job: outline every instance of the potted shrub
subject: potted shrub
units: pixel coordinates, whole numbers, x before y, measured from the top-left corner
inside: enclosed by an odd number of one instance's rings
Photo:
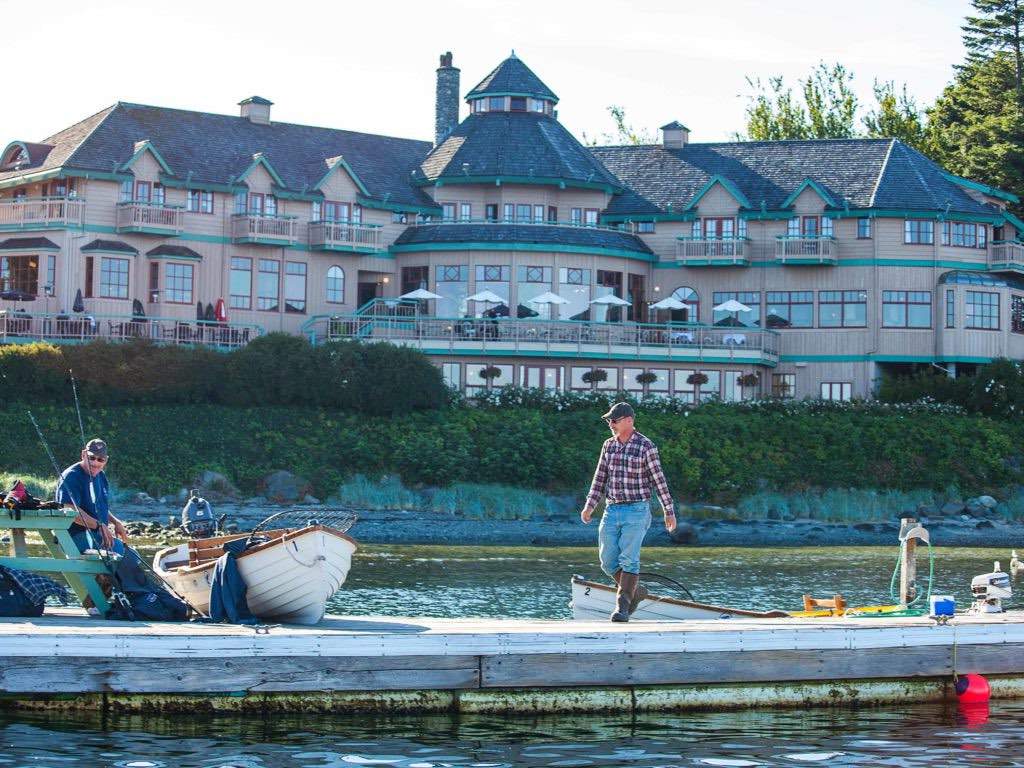
[[[698,389],[709,381],[709,379],[707,375],[701,372],[695,372],[686,378],[687,383],[693,385]]]
[[[479,374],[480,378],[486,382],[486,389],[491,389],[493,380],[501,375],[501,371],[497,366],[489,365],[480,369]]]
[[[636,381],[645,387],[645,388],[656,381],[657,381],[657,375],[650,371],[644,371],[636,375]]]
[[[596,389],[598,384],[607,380],[608,376],[606,369],[597,369],[586,371],[581,377],[583,382],[590,385],[592,389]]]

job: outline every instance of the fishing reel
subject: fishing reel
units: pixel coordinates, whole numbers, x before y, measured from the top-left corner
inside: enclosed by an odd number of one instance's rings
[[[971,581],[971,591],[974,598],[970,611],[972,613],[1003,613],[1002,601],[1007,600],[1013,595],[1009,575],[1001,570],[1000,563],[996,561],[992,572],[976,576]]]

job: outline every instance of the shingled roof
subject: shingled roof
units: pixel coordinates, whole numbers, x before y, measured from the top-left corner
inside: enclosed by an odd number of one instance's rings
[[[560,246],[610,249],[648,255],[653,254],[648,246],[639,238],[629,233],[585,227],[503,224],[455,224],[424,225],[409,227],[395,240],[394,246],[447,243],[508,243],[511,247],[515,244],[525,243],[550,246],[555,250]]]
[[[592,147],[591,152],[629,188],[610,203],[605,215],[654,215],[664,213],[682,213],[715,175],[728,180],[756,209],[781,210],[789,196],[809,179],[822,188],[839,206],[848,205],[853,208],[877,208],[933,210],[946,208],[965,213],[994,214],[996,209],[971,197],[961,187],[947,178],[940,166],[896,139],[846,139],[692,144],[673,150],[659,145]]]
[[[82,143],[116,107],[116,105],[99,112],[57,133],[34,146],[41,148],[49,146],[49,151],[37,153],[30,151],[32,162],[30,168],[33,173],[71,165],[69,160]],[[0,180],[26,175],[26,168],[15,170],[0,172]],[[110,171],[111,167],[109,163],[103,170]],[[131,151],[122,161],[127,160],[131,155]]]
[[[513,177],[558,180],[607,186],[617,191],[623,186],[577,139],[556,120],[544,114],[523,112],[494,112],[471,114],[437,147],[422,162],[417,178],[420,183],[427,183],[446,178],[454,180],[469,177]]]
[[[505,95],[526,96],[549,100],[557,103],[558,97],[513,53],[486,76],[466,96],[467,100],[490,95]]]
[[[257,124],[241,117],[125,103],[120,103],[45,141],[55,145],[45,163],[46,168],[66,167],[109,172],[132,158],[136,142],[148,139],[175,173],[184,179],[190,171],[192,183],[231,184],[250,166],[256,153],[262,153],[290,191],[312,190],[327,171],[326,159],[342,156],[374,199],[388,199],[389,203],[435,207],[432,200],[410,181],[410,174],[432,146],[428,142],[286,123]],[[0,179],[20,174],[13,172],[0,175]]]

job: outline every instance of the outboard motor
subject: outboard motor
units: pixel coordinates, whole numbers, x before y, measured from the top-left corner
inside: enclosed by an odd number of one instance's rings
[[[212,509],[208,501],[200,497],[198,489],[192,489],[188,500],[182,511],[181,518],[181,527],[185,534],[194,539],[201,538],[207,538],[215,535],[217,527],[217,522],[213,514]]]

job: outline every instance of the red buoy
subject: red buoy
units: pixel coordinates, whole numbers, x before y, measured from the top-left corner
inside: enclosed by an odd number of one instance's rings
[[[988,702],[990,698],[990,686],[985,677],[977,674],[960,675],[955,682],[955,689],[960,705],[970,705]]]

